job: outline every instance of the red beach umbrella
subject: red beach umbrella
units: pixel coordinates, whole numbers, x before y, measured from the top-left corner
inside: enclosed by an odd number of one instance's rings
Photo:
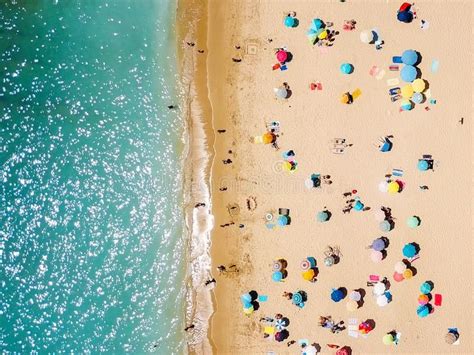
[[[283,50],[279,50],[276,54],[276,57],[279,62],[282,63],[286,62],[286,61],[288,57],[287,52]]]

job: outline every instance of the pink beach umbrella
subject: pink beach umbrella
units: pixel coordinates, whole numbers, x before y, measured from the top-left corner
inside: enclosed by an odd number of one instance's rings
[[[381,262],[383,260],[383,256],[382,252],[374,250],[371,250],[371,252],[370,256],[371,260],[375,263]]]
[[[407,268],[406,264],[402,261],[400,261],[395,264],[395,269],[396,273],[400,274],[404,274],[403,273]]]
[[[401,273],[395,272],[393,275],[393,277],[396,282],[400,282],[404,280],[403,274]]]
[[[288,56],[287,52],[283,50],[279,50],[276,54],[276,57],[279,62],[282,63],[286,62]]]

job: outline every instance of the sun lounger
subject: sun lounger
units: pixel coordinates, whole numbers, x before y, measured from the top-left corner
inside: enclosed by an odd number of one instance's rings
[[[290,212],[290,210],[286,208],[279,208],[278,212],[280,216],[281,215],[288,216]]]
[[[351,95],[352,95],[352,96],[354,100],[358,98],[362,93],[360,89],[358,88],[354,90]]]
[[[332,153],[337,154],[343,154],[344,152],[344,148],[335,148],[337,147],[333,148],[332,151],[331,149]]]
[[[332,143],[337,144],[343,144],[347,141],[346,140],[345,138],[334,138],[332,141]]]
[[[403,176],[403,170],[399,169],[393,169],[392,171],[392,175],[394,176],[401,177]]]

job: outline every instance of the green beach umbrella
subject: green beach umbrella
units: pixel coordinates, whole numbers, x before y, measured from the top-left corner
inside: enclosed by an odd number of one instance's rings
[[[412,216],[408,218],[406,222],[409,227],[411,228],[415,228],[419,226],[420,224],[420,220],[416,216]]]
[[[389,221],[385,220],[383,221],[379,224],[380,231],[381,230],[385,232],[387,232],[391,230],[391,226]]]
[[[329,217],[328,213],[324,211],[319,211],[317,215],[317,219],[319,222],[323,222],[328,221]]]

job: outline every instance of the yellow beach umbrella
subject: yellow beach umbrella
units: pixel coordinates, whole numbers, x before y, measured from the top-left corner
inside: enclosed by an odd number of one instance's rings
[[[347,93],[346,93],[342,95],[341,100],[342,103],[347,104],[349,101],[349,95],[348,97]]]
[[[391,193],[398,193],[400,188],[399,184],[397,182],[393,181],[388,184],[388,192]]]
[[[274,142],[276,137],[275,136],[275,135],[269,132],[266,132],[262,137],[263,143],[265,144],[269,144]]]
[[[323,39],[327,38],[328,34],[327,30],[325,30],[319,34],[318,37],[318,38],[322,40]]]
[[[311,269],[304,271],[302,274],[304,280],[309,281],[313,280],[315,273],[313,269]]]
[[[244,314],[249,315],[253,313],[254,309],[254,307],[252,306],[248,308],[243,308],[243,310]]]
[[[401,88],[401,93],[402,97],[407,99],[411,98],[414,92],[414,90],[411,84],[407,84]]]
[[[411,269],[407,269],[403,272],[403,276],[405,279],[409,279],[413,277],[413,273]]]
[[[412,85],[414,92],[416,92],[420,93],[424,91],[426,87],[425,81],[422,79],[415,79],[411,85]]]
[[[291,171],[292,167],[291,163],[287,161],[286,160],[283,164],[283,169],[287,171]]]

